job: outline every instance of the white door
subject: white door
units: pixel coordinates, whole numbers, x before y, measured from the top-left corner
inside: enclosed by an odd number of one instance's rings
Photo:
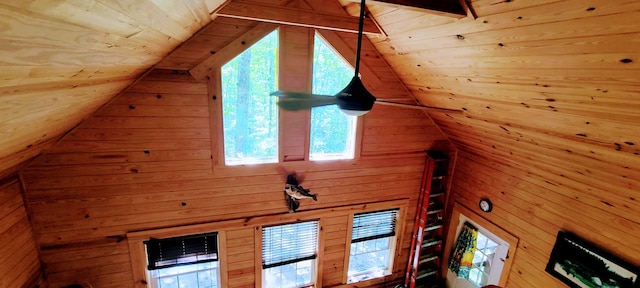
[[[498,285],[503,266],[503,263],[507,256],[509,247],[508,243],[486,229],[482,227],[460,214],[455,240],[459,234],[464,223],[468,222],[478,229],[478,236],[476,242],[476,249],[473,261],[473,265],[467,278],[460,278],[454,272],[449,269],[446,277],[447,283],[447,287],[452,288],[473,288],[482,287],[489,284]]]

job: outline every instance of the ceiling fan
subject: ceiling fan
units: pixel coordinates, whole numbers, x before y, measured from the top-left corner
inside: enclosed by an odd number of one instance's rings
[[[300,92],[282,91],[277,91],[270,94],[279,97],[278,105],[283,109],[289,111],[293,111],[306,110],[315,107],[330,105],[337,105],[340,110],[347,115],[360,116],[365,114],[370,111],[375,103],[380,104],[417,109],[436,110],[442,110],[452,112],[462,112],[461,110],[420,105],[394,102],[378,99],[369,92],[364,86],[359,76],[360,56],[362,43],[365,8],[365,0],[362,0],[360,10],[358,36],[355,64],[355,73],[349,84],[343,89],[335,95],[323,95]]]

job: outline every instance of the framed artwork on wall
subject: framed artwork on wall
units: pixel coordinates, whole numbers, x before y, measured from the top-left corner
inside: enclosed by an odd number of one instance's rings
[[[640,268],[634,266],[620,258],[613,255],[587,242],[571,233],[560,231],[558,235],[548,263],[545,270],[552,275],[565,283],[570,287],[577,288],[608,287],[631,288],[636,288],[640,287]]]

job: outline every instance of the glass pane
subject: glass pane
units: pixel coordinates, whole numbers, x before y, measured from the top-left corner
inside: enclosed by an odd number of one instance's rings
[[[478,233],[478,236],[476,242],[476,248],[482,250],[480,249],[484,249],[486,247],[488,238],[484,235],[482,233]]]
[[[158,280],[158,287],[161,288],[177,288],[179,287],[178,277],[176,276],[171,276],[173,277],[168,277],[162,278]]]
[[[357,117],[344,114],[334,105],[317,107],[311,110],[310,147],[310,160],[347,159],[354,158],[355,136]],[[348,64],[320,37],[316,34],[314,41],[314,54],[312,88],[313,94],[334,95],[341,91],[351,80],[354,72],[352,67]]]
[[[315,260],[306,260],[298,262],[280,266],[265,269],[263,274],[264,276],[264,280],[263,287],[276,288],[292,288],[308,286],[312,284],[311,275],[312,277],[312,269]]]
[[[219,287],[218,282],[218,262],[207,262],[209,263],[204,263],[180,266],[161,269],[150,271],[151,281],[157,284],[150,287],[167,288],[215,288]]]
[[[197,273],[189,273],[187,274],[183,274],[179,276],[178,277],[179,283],[179,287],[182,288],[199,287],[198,284],[198,280]]]
[[[378,250],[382,250],[389,249],[390,238],[382,238],[376,240],[376,246]]]
[[[474,256],[472,262],[474,266],[479,267],[481,264],[484,258],[484,253],[483,255],[480,251],[476,250],[474,254]]]
[[[198,278],[199,288],[212,288],[216,287],[214,284],[214,280],[216,280],[211,270],[205,270],[207,271],[202,271],[198,272]]]
[[[389,273],[390,257],[389,242],[392,237],[385,237],[387,238],[368,240],[351,244],[348,271],[348,283],[352,283],[374,278],[381,277]],[[386,242],[386,245],[381,245],[382,242]]]
[[[277,127],[278,111],[275,97],[268,95],[272,92],[277,90],[277,61],[278,35],[276,30],[233,59],[222,67],[222,91],[224,148],[225,164],[230,165],[264,163],[278,162],[278,134]]]

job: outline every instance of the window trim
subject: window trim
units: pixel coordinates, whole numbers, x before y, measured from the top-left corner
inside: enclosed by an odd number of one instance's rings
[[[305,159],[312,162],[317,162],[343,160],[349,161],[357,159],[360,154],[362,135],[363,120],[359,117],[351,116],[348,121],[354,121],[353,125],[347,140],[353,140],[351,141],[347,141],[347,145],[352,146],[349,152],[351,158],[345,158],[342,156],[336,156],[345,154],[347,153],[335,154],[325,154],[315,155],[316,159],[312,159],[311,146],[312,119],[313,114],[311,109],[308,117],[309,125],[307,133],[308,137]],[[351,74],[353,74],[355,68],[352,62],[347,60],[333,44],[324,37],[320,30],[314,29],[311,37],[312,41],[310,44],[310,59],[311,67],[309,88],[313,91],[313,84],[316,70],[314,65],[316,58],[316,52],[315,48],[316,44],[316,39],[318,39],[325,45],[342,61],[351,68]]]
[[[322,218],[318,218],[314,213],[309,213],[313,214],[306,217],[296,217],[295,222],[264,223],[265,225],[256,226],[255,233],[255,241],[254,239],[255,247],[255,287],[263,287],[263,280],[264,274],[262,254],[263,228],[269,226],[275,226],[299,223],[303,222],[316,221],[318,222],[318,230],[317,239],[318,243],[316,256],[314,260],[313,274],[311,278],[312,283],[311,287],[322,287],[322,277],[318,277],[319,272],[322,271],[323,256],[325,236],[323,228],[323,223]]]
[[[135,287],[148,287],[147,282],[149,278],[147,267],[147,252],[144,242],[154,238],[167,238],[188,236],[205,233],[216,232],[218,236],[218,261],[219,282],[222,288],[228,286],[226,235],[225,229],[230,223],[230,221],[221,222],[195,225],[179,227],[166,228],[127,233],[127,238]]]
[[[214,231],[218,232],[218,237],[220,272],[220,283],[222,287],[228,287],[227,231],[250,228],[254,230],[255,287],[262,287],[262,257],[260,252],[262,244],[261,226],[283,224],[299,221],[319,219],[318,251],[316,276],[316,287],[322,287],[322,278],[317,275],[323,271],[324,253],[326,241],[324,225],[326,225],[327,218],[336,217],[346,217],[348,221],[352,221],[353,214],[358,213],[396,208],[400,208],[398,215],[396,243],[394,258],[400,256],[399,245],[403,240],[406,223],[406,213],[409,202],[409,198],[397,198],[395,199],[381,200],[374,202],[364,202],[347,206],[331,207],[302,211],[295,213],[284,213],[269,215],[263,215],[246,218],[223,220],[201,224],[175,223],[173,227],[130,232],[126,234],[128,243],[133,275],[133,286],[138,288],[147,287],[146,262],[146,251],[143,241],[150,239],[151,237],[162,238],[184,236]],[[364,281],[357,283],[381,284],[389,278],[383,277]],[[396,260],[392,271],[398,271],[404,269]],[[344,236],[349,238],[343,251],[348,254],[350,242],[350,236]],[[347,272],[343,269],[343,275],[342,284],[346,286]],[[346,233],[351,236],[351,225],[348,225]]]
[[[310,160],[309,152],[310,148],[309,137],[311,112],[306,113],[307,126],[305,133],[305,143],[301,143],[304,149],[304,159],[286,159],[284,143],[285,134],[285,125],[288,121],[286,111],[280,110],[278,124],[278,161],[274,163],[266,163],[226,165],[224,154],[224,139],[222,109],[222,66],[250,47],[238,48],[237,54],[225,53],[224,57],[220,58],[213,62],[208,72],[207,88],[209,101],[210,121],[210,128],[212,155],[212,159],[214,174],[221,169],[233,169],[238,167],[262,166],[267,165],[297,162],[324,163],[347,162],[352,163],[360,159],[362,152],[362,144],[364,136],[364,120],[361,116],[356,119],[353,159],[344,159]],[[328,31],[322,31],[311,28],[307,28],[311,38],[316,34],[320,37],[342,58],[353,67],[353,61],[349,55],[345,55],[353,52],[347,49],[348,46],[346,42]],[[274,29],[264,33],[256,42],[278,28],[279,40],[279,50],[283,51],[282,37],[287,31],[288,27],[279,26]],[[308,63],[311,68],[313,62],[313,42],[310,42]],[[278,70],[278,80],[280,85],[284,73]],[[370,74],[365,66],[360,74]],[[286,59],[280,57],[278,61],[281,66]],[[309,88],[311,85],[311,79],[309,79]],[[309,71],[311,77],[312,71]]]
[[[502,271],[498,285],[503,287],[505,286],[510,273],[511,266],[518,246],[519,239],[515,236],[504,230],[495,224],[458,202],[454,202],[449,223],[451,223],[446,232],[446,240],[443,258],[441,263],[448,263],[453,246],[456,241],[458,224],[461,218],[461,216],[480,226],[509,244],[509,248],[506,259],[502,259],[503,265]],[[447,275],[448,265],[441,265],[441,275]]]
[[[321,277],[318,277],[318,273],[322,268],[322,259],[321,254],[324,248],[323,241],[325,241],[322,226],[322,220],[319,218],[312,218],[308,219],[299,219],[294,222],[271,224],[273,225],[263,225],[256,229],[256,236],[255,240],[256,246],[256,250],[254,250],[256,254],[256,259],[260,261],[256,263],[256,287],[263,287],[264,270],[269,268],[263,268],[263,258],[262,260],[263,248],[262,243],[263,229],[266,227],[280,226],[285,225],[316,221],[317,223],[317,233],[316,237],[317,241],[317,246],[316,255],[311,259],[306,259],[293,262],[294,263],[307,260],[312,260],[314,261],[311,279],[312,287],[322,287]],[[260,278],[260,282],[258,282],[258,278]]]
[[[343,282],[345,284],[353,285],[356,283],[368,283],[383,280],[390,276],[392,276],[394,271],[398,268],[398,261],[395,259],[400,256],[399,246],[400,248],[404,229],[404,223],[406,206],[394,206],[380,209],[370,209],[366,211],[361,211],[355,212],[349,215],[349,225],[347,231],[348,235],[347,244],[345,250],[345,254]],[[393,237],[390,239],[389,252],[388,274],[387,273],[381,277],[372,278],[361,281],[353,282],[349,283],[348,281],[349,275],[348,274],[351,251],[351,244],[353,244],[352,233],[353,235],[353,226],[355,215],[356,214],[389,211],[396,210],[396,219],[394,235],[386,236],[389,237]],[[365,286],[371,284],[360,284]]]

